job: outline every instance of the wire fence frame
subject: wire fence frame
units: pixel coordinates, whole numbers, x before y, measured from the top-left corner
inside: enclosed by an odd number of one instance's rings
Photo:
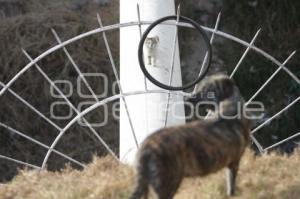
[[[214,40],[215,36],[215,32],[218,30],[219,24],[221,17],[221,12],[220,12],[217,17],[217,19],[214,27],[214,31],[212,33],[210,41],[210,45],[213,45]],[[203,63],[202,63],[200,71],[198,76],[200,76],[202,73],[205,65],[206,65],[208,58],[208,52],[206,52],[204,58]],[[198,89],[198,84],[196,84],[193,91],[193,94],[197,94],[196,93]]]
[[[85,33],[81,34],[70,39],[62,42],[53,29],[53,33],[59,43],[57,45],[49,49],[33,59],[23,49],[23,52],[30,61],[25,67],[21,70],[7,83],[1,83],[0,97],[7,91],[14,95],[18,99],[59,131],[59,135],[55,139],[50,147],[42,145],[48,148],[48,151],[41,167],[24,162],[0,154],[0,159],[4,159],[19,164],[36,169],[44,169],[52,152],[56,153],[58,152],[54,148],[66,131],[78,120],[91,111],[111,101],[122,98],[124,100],[129,96],[135,95],[159,93],[169,95],[176,95],[190,97],[192,93],[187,93],[175,91],[157,90],[148,90],[145,85],[145,91],[137,91],[115,95],[100,101],[95,98],[96,102],[91,106],[80,112],[77,110],[77,115],[63,128],[58,126],[31,105],[17,94],[10,89],[11,85],[16,81],[28,70],[33,66],[38,66],[37,63],[44,58],[62,48],[74,67],[78,66],[70,60],[73,60],[66,49],[66,46],[79,40],[95,34],[102,33],[106,44],[107,51],[109,54],[113,69],[116,70],[114,62],[111,55],[110,48],[105,35],[106,32],[132,26],[137,26],[141,32],[141,25],[150,25],[152,21],[141,21],[139,10],[137,6],[138,17],[138,21],[135,21],[121,24],[117,24],[106,26],[102,26],[101,21],[99,21],[100,27]],[[265,86],[269,84],[275,75],[281,70],[285,72],[295,81],[300,85],[300,81],[298,77],[287,68],[285,66],[287,63],[295,53],[295,51],[288,57],[286,61],[282,63],[266,52],[254,45],[254,42],[260,30],[256,34],[250,43],[247,42],[227,33],[217,30],[218,24],[220,20],[220,13],[216,22],[215,28],[203,27],[203,29],[212,34],[211,42],[216,35],[240,44],[241,45],[246,47],[246,51],[245,51],[233,72],[232,77],[238,69],[248,53],[251,50],[263,56],[279,67],[266,82],[258,90],[250,99],[249,102],[257,96]],[[251,131],[251,138],[254,139],[254,133],[255,133],[294,105],[300,101],[300,96],[266,121]],[[271,149],[283,143],[300,135],[300,132],[299,132],[273,145],[263,148],[258,142],[258,147],[262,153]],[[189,24],[177,21],[175,22],[165,22],[162,24],[180,27],[194,28]],[[98,138],[103,145],[106,146],[108,151],[111,151],[113,156],[116,157],[104,140],[96,133],[99,137]],[[60,153],[64,157],[72,161],[66,154]],[[82,75],[79,69],[74,68],[78,71],[79,75]],[[93,89],[88,88],[92,94],[93,94]],[[70,105],[67,98],[64,98],[66,102]],[[24,136],[26,134],[21,133],[25,139],[29,139]],[[51,79],[48,83],[54,83]],[[133,136],[134,134],[134,129],[132,125]],[[116,75],[117,80],[119,81],[118,75]],[[32,142],[36,143],[31,137]],[[5,127],[4,123],[1,127]],[[6,126],[12,130],[13,128]],[[120,83],[118,88],[121,88]],[[99,16],[97,20],[101,19]],[[129,109],[127,113],[129,116]],[[85,122],[89,125],[87,121]]]
[[[121,94],[123,95],[123,89],[121,85],[120,80],[114,60],[112,54],[111,49],[109,45],[105,31],[102,33],[103,41],[104,39],[106,49],[109,57],[114,74],[115,77],[117,81],[117,84]],[[133,125],[133,122],[130,114],[129,111],[126,99],[122,96],[121,98],[125,108],[126,113],[130,126],[135,144],[138,149],[138,147],[139,145],[137,139]],[[97,17],[97,19],[100,26],[101,27],[103,27],[102,21],[100,16],[98,12]]]
[[[175,61],[176,49],[178,41],[178,25],[180,17],[180,5],[179,3],[177,10],[177,17],[175,27],[173,42],[172,49],[171,66],[170,64],[171,69],[169,75],[168,85],[171,86],[173,78],[174,69]],[[164,127],[166,127],[168,120],[169,111],[170,99],[171,95],[169,90],[169,92],[167,97],[167,101],[165,111],[166,111],[164,121]]]
[[[140,6],[138,2],[136,9],[137,13],[138,27],[140,39],[142,38],[142,28],[141,19],[142,15],[141,17]],[[148,134],[149,129],[148,114],[146,114],[145,118],[146,120],[146,133]],[[147,77],[144,74],[144,88],[146,92],[148,89]],[[146,95],[145,97],[145,109],[146,113],[148,113],[148,99]]]
[[[54,83],[48,76],[41,68],[36,62],[35,65],[38,70],[42,75],[49,83],[59,94],[76,113],[77,114],[81,113],[80,112],[80,111],[75,108],[75,107],[70,101],[63,93]],[[85,118],[82,118],[84,122],[92,133],[99,141],[108,151],[114,158],[118,160],[117,156],[115,154],[112,150],[107,144],[99,135],[96,131],[91,125]],[[33,61],[29,54],[23,49],[23,52],[30,61]],[[53,151],[53,149],[54,148],[50,147],[49,151]],[[45,168],[46,164],[45,166],[44,162],[42,168]]]
[[[26,134],[19,131],[15,129],[14,129],[7,125],[0,122],[0,126],[6,129],[12,133],[15,134],[19,135],[21,137],[25,138],[27,140],[31,141],[31,142],[40,146],[45,149],[49,150],[50,148],[50,147],[43,143],[31,137],[26,135]],[[70,161],[82,167],[83,168],[85,168],[85,165],[82,163],[81,163],[65,154],[54,149],[53,152],[62,157],[69,160]]]

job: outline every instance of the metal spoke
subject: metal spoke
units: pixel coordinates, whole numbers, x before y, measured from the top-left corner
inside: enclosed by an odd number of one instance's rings
[[[141,22],[141,17],[139,4],[137,4],[137,13],[139,25],[138,24],[139,29],[140,39],[142,37],[142,33]],[[144,76],[144,85],[146,92],[148,90],[147,81],[145,74]]]
[[[212,46],[215,36],[215,34],[218,30],[219,24],[221,17],[221,11],[218,15],[215,25],[214,30],[212,33],[211,40],[210,38],[210,43]],[[208,57],[208,52],[206,52],[203,63],[202,64],[201,69],[199,75],[199,77],[202,73],[203,69],[206,64]],[[196,84],[193,91],[193,95],[195,95],[198,91],[198,84]],[[207,119],[209,117],[212,112],[210,110],[205,117],[204,119]]]
[[[107,52],[108,53],[112,68],[113,68],[114,75],[117,81],[118,86],[121,94],[123,95],[123,91],[118,74],[113,57],[111,52],[111,48],[110,47],[107,39],[106,34],[104,31],[102,34],[105,44]],[[132,119],[130,115],[127,103],[125,98],[122,95],[122,101],[123,101],[126,112],[129,122],[133,136],[137,149],[139,146],[136,135],[133,125]],[[101,28],[103,28],[103,26],[101,18],[99,14],[97,14],[97,16],[98,22]]]
[[[250,44],[245,51],[237,64],[230,76],[232,78],[236,72],[243,61],[251,48],[254,44],[255,41],[261,30],[260,28],[256,33],[251,42],[250,43]]]
[[[143,25],[148,25],[152,23],[152,21],[143,21],[139,22],[134,21],[120,24],[116,24],[108,26],[102,28],[98,28],[87,32],[74,37],[68,40],[63,42],[63,43],[53,47],[41,54],[29,63],[12,78],[5,86],[0,92],[1,97],[13,83],[20,78],[21,75],[23,74],[34,65],[45,57],[62,48],[70,44],[87,37],[95,34],[104,32],[106,31],[118,29],[126,27],[136,26],[140,24]],[[248,47],[269,60],[279,66],[282,64],[272,56],[266,52],[259,48],[255,46],[251,46],[249,43],[231,35],[221,31],[217,31],[215,34],[240,44],[246,47]],[[283,66],[283,70],[291,77],[300,85],[300,79],[295,75],[287,68]],[[179,22],[178,26],[191,28],[195,28],[189,24],[184,22]],[[213,32],[214,30],[210,28],[203,26],[203,29],[209,32]],[[174,25],[174,22],[164,22],[161,24],[168,25]]]
[[[50,150],[50,147],[35,139],[29,136],[28,136],[21,132],[8,126],[9,125],[6,125],[0,122],[0,126],[4,128],[5,128],[11,132],[16,134],[36,144],[48,150],[49,148]],[[60,152],[56,150],[53,150],[53,152],[61,156],[62,157],[63,157],[76,164],[84,168],[85,168],[85,165],[74,159],[65,154]]]
[[[142,34],[142,25],[147,25],[153,23],[148,21],[141,21],[139,6],[137,4],[138,21],[119,24],[103,27],[100,16],[98,18],[100,26],[101,27],[83,34],[77,36],[61,43],[61,41],[53,29],[53,33],[59,43],[59,45],[53,47],[43,53],[34,59],[29,57],[30,62],[11,79],[7,84],[0,82],[1,89],[0,90],[0,97],[7,91],[9,92],[26,106],[36,113],[55,128],[60,131],[60,133],[50,147],[31,138],[22,133],[15,130],[15,133],[49,150],[48,151],[43,163],[42,169],[44,168],[47,162],[51,152],[58,153],[54,148],[56,144],[64,133],[75,121],[62,129],[29,103],[10,88],[13,83],[18,80],[20,76],[33,66],[35,65],[39,71],[53,87],[65,100],[72,109],[77,113],[76,117],[71,121],[76,120],[84,115],[76,109],[73,105],[55,85],[52,81],[36,63],[48,55],[60,49],[63,49],[68,58],[86,85],[88,89],[96,100],[97,103],[85,110],[90,110],[94,107],[99,107],[102,102],[98,100],[97,96],[91,88],[81,72],[75,62],[66,49],[65,46],[78,40],[97,33],[102,33],[109,56],[120,91],[121,95],[112,96],[122,98],[136,144],[138,144],[134,130],[132,120],[130,116],[125,98],[128,95],[123,93],[117,71],[115,65],[105,33],[106,31],[110,30],[119,29],[123,27],[137,26],[139,27],[140,35]],[[243,41],[238,38],[217,30],[217,25],[220,18],[219,13],[215,28],[214,30],[206,27],[202,27],[207,31],[212,32],[211,44],[215,34],[239,43],[247,48],[234,69],[231,75],[232,78],[247,55],[249,50],[251,49],[258,53],[277,65],[279,67],[270,77],[258,90],[250,99],[246,104],[250,103],[272,80],[282,69],[294,80],[300,85],[300,81],[298,77],[287,68],[285,66],[290,59],[296,53],[294,52],[290,55],[284,63],[281,63],[273,57],[264,51],[254,46],[254,42],[260,30],[256,34],[250,43]],[[254,129],[251,133],[251,138],[258,147],[261,153],[277,146],[300,135],[300,132],[281,141],[264,149],[261,146],[254,136],[253,134],[287,110],[296,103],[300,101],[300,97],[299,97],[266,121]],[[83,120],[94,134],[110,153],[117,159],[118,159],[94,129],[90,125],[83,117]],[[40,167],[24,162],[6,156],[0,155],[0,158],[37,169],[41,169]],[[176,22],[165,22],[162,24],[172,25],[176,25],[176,31],[178,31],[178,26],[191,27],[191,25],[184,23],[182,23],[177,20]],[[169,111],[170,96],[174,92],[165,91],[164,93],[168,95],[167,111]],[[201,74],[207,60],[207,54],[206,52],[200,73]],[[169,81],[171,86],[173,74],[174,60],[173,57],[172,70]],[[145,77],[145,91],[147,94],[153,92],[147,90],[147,82]],[[165,125],[167,124],[168,114],[169,112],[166,113]],[[60,155],[68,159],[65,154],[61,154]],[[0,126],[6,128],[0,122]],[[179,12],[176,13],[179,17]],[[27,54],[24,50],[25,56]]]
[[[55,139],[51,146],[49,147],[52,149],[54,148],[65,133],[71,126],[81,118],[91,111],[94,110],[99,107],[104,105],[105,104],[110,102],[124,97],[133,96],[145,94],[155,94],[153,93],[160,94],[167,94],[168,92],[164,90],[150,90],[148,91],[137,91],[121,94],[112,96],[102,100],[103,101],[98,102],[95,104],[89,107],[80,113],[71,120],[63,129]],[[50,156],[52,151],[50,149],[45,157],[42,168],[44,168]],[[182,96],[190,97],[192,96],[188,93],[180,92],[175,92],[175,91],[171,94]]]
[[[280,111],[267,120],[263,123],[257,127],[253,130],[250,132],[253,134],[263,127],[269,123],[274,119],[276,118],[291,107],[299,101],[300,101],[300,97],[299,97],[296,99],[291,103],[284,108]]]
[[[38,70],[49,83],[60,95],[60,96],[64,98],[64,99],[68,104],[76,113],[77,115],[80,114],[80,113],[68,99],[62,92],[54,83],[48,76],[39,66],[40,65],[36,64],[35,65]],[[108,151],[114,158],[118,160],[117,156],[115,154],[106,143],[99,135],[96,131],[85,118],[82,118],[84,122],[98,140]],[[22,51],[30,61],[33,61],[29,54],[23,49]],[[53,148],[50,148],[49,151],[53,152]],[[45,167],[45,163],[42,167],[43,168]]]
[[[174,65],[175,63],[176,48],[178,41],[178,25],[180,17],[180,5],[179,3],[177,10],[177,18],[175,28],[175,34],[173,42],[172,51],[171,67],[168,85],[171,86],[173,78]],[[169,90],[167,98],[167,102],[165,111],[166,111],[164,123],[164,127],[166,127],[168,119],[169,112],[170,98],[170,92]]]
[[[215,34],[218,30],[220,20],[221,16],[221,12],[220,12],[217,17],[216,24],[215,22],[214,32],[213,30],[212,35],[210,40],[210,44],[212,45],[215,37]],[[202,73],[205,65],[206,65],[208,57],[208,52],[205,53],[204,62],[203,60],[202,65],[198,76],[200,76]],[[198,84],[196,84],[193,91],[193,95],[194,93],[195,95],[198,90]]]
[[[279,142],[268,147],[264,149],[266,151],[276,147],[290,140],[299,136],[300,136],[300,132],[299,132],[295,134],[294,135],[287,138],[283,140],[282,140]]]
[[[75,62],[74,60],[66,48],[67,47],[63,47],[63,50],[66,55],[73,66],[75,70],[76,70],[79,76],[83,81],[85,85],[88,89],[90,93],[91,93],[97,103],[99,101],[97,96],[84,76],[80,70],[78,66]],[[54,36],[59,44],[63,43],[62,42],[58,35],[54,29],[51,29]]]
[[[139,24],[138,26],[139,28],[140,39],[142,38],[142,34],[141,19],[140,7],[138,3],[137,6],[137,16]],[[148,115],[148,99],[146,95],[145,96],[145,106],[146,116],[145,114],[146,120],[146,126],[147,134],[149,129],[148,126],[149,128],[148,122],[149,124]],[[145,75],[143,73],[144,79],[144,86],[146,92],[148,89],[147,79]]]
[[[295,50],[284,62],[270,77],[260,88],[248,101],[245,105],[247,106],[263,89],[264,87],[268,85],[268,84],[276,75],[286,64],[293,56],[296,52]],[[263,153],[265,151],[258,141],[257,141],[253,135],[252,133],[251,137],[253,141],[258,148],[261,153]]]
[[[13,158],[1,155],[0,154],[0,159],[4,159],[18,164],[29,167],[34,169],[41,170],[41,168],[35,165],[24,162]]]
[[[215,24],[214,31],[213,30],[212,35],[210,41],[210,45],[212,45],[215,37],[215,34],[218,30],[220,20],[221,16],[221,13],[219,13]],[[203,73],[203,69],[207,62],[208,57],[208,53],[207,51],[204,58],[204,62],[203,60],[201,68],[199,75],[199,76]]]
[[[74,105],[70,102],[70,101],[63,93],[55,84],[49,77],[41,68],[36,62],[35,66],[36,68],[46,80],[58,93],[67,103],[75,112],[78,112]],[[23,54],[30,60],[28,61],[32,61],[32,59],[30,55],[23,49],[22,50]]]
[[[297,52],[295,51],[293,52],[292,52],[289,56],[284,62],[270,77],[258,90],[248,101],[246,104],[247,105],[261,92],[269,83],[281,70],[294,55]]]
[[[140,7],[138,3],[137,6],[137,10],[138,24],[140,36],[141,38],[142,34],[141,21]]]
[[[37,114],[46,121],[58,130],[60,131],[61,129],[60,127],[48,118],[34,107],[28,102],[12,90],[13,89],[8,88],[8,92],[10,93],[23,103],[23,104],[29,108],[34,112]],[[0,86],[4,87],[5,86],[3,82],[0,81]]]
[[[264,149],[263,148],[256,138],[254,137],[255,136],[250,134],[250,137],[253,142],[257,147],[260,153],[263,154],[264,153]]]

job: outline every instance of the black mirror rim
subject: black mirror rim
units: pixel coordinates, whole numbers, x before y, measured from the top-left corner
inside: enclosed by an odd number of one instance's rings
[[[207,50],[207,56],[208,58],[205,66],[203,71],[198,77],[196,80],[180,87],[175,87],[161,83],[151,76],[151,75],[146,69],[143,57],[143,49],[144,43],[148,35],[151,31],[155,27],[163,22],[170,20],[177,20],[177,16],[175,15],[171,15],[173,16],[167,16],[157,20],[152,23],[146,30],[143,34],[139,44],[138,51],[138,58],[140,67],[147,79],[157,86],[164,89],[172,91],[184,90],[192,87],[201,81],[206,75],[208,71],[211,64],[212,56],[212,48],[209,40],[204,30],[198,23],[191,19],[186,17],[182,16],[179,17],[179,22],[185,22],[190,24],[194,26],[194,27],[202,36],[204,40]]]

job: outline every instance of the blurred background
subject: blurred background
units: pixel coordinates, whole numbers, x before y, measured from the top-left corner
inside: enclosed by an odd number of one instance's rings
[[[23,48],[34,58],[57,43],[51,31],[51,27],[55,29],[63,41],[98,27],[96,14],[100,12],[104,25],[109,25],[119,23],[119,0],[111,0],[0,0],[0,81],[6,83],[29,62],[20,49]],[[300,48],[300,0],[245,0],[241,1],[229,0],[177,0],[176,4],[181,4],[182,15],[189,17],[203,25],[210,27],[214,27],[218,12],[222,13],[219,29],[244,40],[250,42],[258,29],[262,29],[254,45],[264,50],[282,62],[288,57],[291,52]],[[12,95],[7,92],[0,99],[0,121],[50,146],[57,135],[58,131],[26,107]],[[108,78],[108,94],[102,98],[112,96],[117,90],[113,88],[115,80],[101,34],[99,34],[91,36],[67,46],[68,50],[83,73],[104,73]],[[33,105],[45,115],[50,118],[50,107],[53,102],[63,102],[63,99],[57,99],[51,95],[49,84],[36,69],[32,67],[10,88]],[[245,99],[249,99],[277,68],[276,66],[262,56],[250,51],[247,57],[234,77]],[[281,71],[255,100],[262,101],[266,107],[264,118],[260,123],[267,119],[300,96],[300,86],[285,73]],[[89,133],[87,128],[76,124],[69,130],[57,147],[58,150],[82,162],[90,162],[94,155],[102,156],[108,153]],[[41,165],[46,150],[0,127],[0,154],[37,165]],[[266,147],[300,131],[300,104],[298,103],[278,118],[255,134],[262,145]],[[213,61],[210,73],[221,71],[230,74],[244,52],[244,47],[231,41],[216,36],[213,47]],[[191,79],[199,67],[199,57],[203,57],[203,50],[198,42],[201,38],[190,31],[180,30],[180,53],[184,80]],[[75,91],[79,86],[77,81],[78,75],[62,50],[48,56],[37,64],[47,73],[52,80],[66,80],[71,81]],[[112,114],[113,103],[109,103],[107,107],[108,111],[108,122],[105,126],[95,128],[114,151],[118,154],[119,130],[119,122]],[[0,159],[0,182],[10,180],[18,171],[19,165]],[[114,30],[107,33],[117,67],[119,60],[119,30]],[[48,170],[58,170],[64,167],[66,160],[54,154],[49,159]],[[297,53],[286,66],[300,78],[300,57]],[[291,153],[299,144],[295,138],[276,149],[283,153]],[[88,82],[97,93],[101,92],[103,82],[97,78],[89,78]],[[87,115],[88,120],[93,123],[103,117],[103,111],[98,109]],[[80,97],[76,91],[68,98],[75,106],[87,100]],[[68,105],[55,110],[57,115],[65,115],[68,110]],[[67,124],[70,120],[52,120],[62,127]],[[82,85],[82,92],[88,93],[88,89]]]

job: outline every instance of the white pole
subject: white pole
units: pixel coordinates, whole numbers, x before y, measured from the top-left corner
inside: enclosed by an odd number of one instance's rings
[[[139,144],[151,133],[165,126],[166,110],[168,99],[168,94],[149,94],[144,96],[133,96],[126,99],[128,112],[126,112],[124,101],[120,100],[120,158],[122,162],[133,164],[137,148],[134,138],[132,134],[132,127],[133,126],[136,137]],[[120,29],[120,75],[123,92],[142,90],[149,89],[147,90],[158,89],[158,87],[147,81],[145,86],[145,78],[139,66],[138,59],[138,46],[140,39],[140,30],[138,26],[135,27],[128,27]],[[145,58],[145,65],[150,74],[159,81],[165,84],[169,84],[170,74],[172,63],[174,39],[177,34],[175,26],[163,26],[155,27],[147,37],[159,37],[158,43],[154,50],[154,56],[155,64],[150,66]],[[120,0],[120,23],[130,22],[138,20],[137,4],[139,4],[141,21],[153,21],[165,16],[171,15],[175,15],[175,7],[174,0]],[[185,123],[185,114],[182,96],[171,96],[169,102],[169,113],[167,116],[167,126]],[[182,86],[180,63],[178,43],[175,46],[174,67],[172,81],[172,86]],[[128,113],[129,111],[129,116],[132,121],[132,126],[129,122]],[[142,32],[148,27],[142,26]]]

